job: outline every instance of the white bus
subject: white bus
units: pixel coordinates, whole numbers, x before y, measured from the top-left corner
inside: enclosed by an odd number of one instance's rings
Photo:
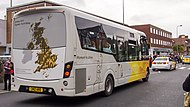
[[[149,75],[148,45],[145,34],[141,32],[107,19],[69,7],[64,6],[62,7],[44,7],[26,10],[20,12],[15,15],[13,19],[13,39],[12,60],[14,63],[14,75],[12,78],[12,90],[22,92],[36,93],[63,96],[87,96],[98,92],[102,92],[107,96],[111,95],[115,87],[138,80],[148,81]]]

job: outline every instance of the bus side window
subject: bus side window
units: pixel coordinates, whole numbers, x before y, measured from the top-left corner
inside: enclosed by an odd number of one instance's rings
[[[129,59],[128,54],[129,53],[128,50],[129,52],[128,45],[128,41],[125,41],[125,53],[126,61],[130,60]]]
[[[114,36],[110,35],[107,35],[107,38],[103,39],[102,42],[102,48],[103,52],[109,53],[116,54],[116,43],[114,39]]]
[[[114,55],[115,53],[116,55],[116,42],[118,42],[114,39],[114,35],[111,40],[111,49]]]
[[[118,36],[117,40],[118,52],[117,51],[118,55],[117,53],[117,58],[119,62],[122,62],[126,60],[125,49],[124,38],[119,38]]]
[[[111,45],[107,40],[103,40],[103,52],[112,53],[113,53],[111,49]]]
[[[142,56],[142,59],[145,60],[149,59],[149,49],[148,51],[149,48],[145,37],[143,36],[141,36],[140,43]]]
[[[128,51],[129,49],[128,53],[129,51],[128,55],[129,53],[129,60],[131,61],[138,60],[138,54],[137,56],[138,46],[136,46],[136,41],[130,40],[129,39]]]

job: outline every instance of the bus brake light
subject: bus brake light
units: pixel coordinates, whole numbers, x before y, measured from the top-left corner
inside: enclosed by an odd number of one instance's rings
[[[73,64],[73,61],[66,63],[65,65],[63,77],[66,78],[68,78],[70,76]]]
[[[64,75],[67,77],[70,76],[70,72],[68,71],[66,71]]]

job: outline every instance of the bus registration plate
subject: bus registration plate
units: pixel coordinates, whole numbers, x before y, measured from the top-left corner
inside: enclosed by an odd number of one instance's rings
[[[29,87],[29,91],[32,92],[43,92],[43,88],[35,87]]]

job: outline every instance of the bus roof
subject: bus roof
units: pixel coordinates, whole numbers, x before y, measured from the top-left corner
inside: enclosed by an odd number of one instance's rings
[[[64,5],[62,6],[53,6],[39,7],[32,8],[19,11],[19,12],[14,15],[15,16],[19,14],[24,14],[29,12],[27,11],[31,11],[45,9],[43,10],[48,9],[46,10],[55,9],[64,9],[68,10],[72,12],[79,12],[81,14],[85,14],[91,16],[93,16],[100,19],[104,19],[102,21],[104,20],[110,22],[111,22],[118,25],[124,27],[122,28],[127,29],[133,32],[135,32],[141,34],[145,36],[145,33],[141,31],[131,28],[126,24],[124,24],[120,22],[115,21],[101,16],[90,13],[85,11],[81,10],[71,7]]]

